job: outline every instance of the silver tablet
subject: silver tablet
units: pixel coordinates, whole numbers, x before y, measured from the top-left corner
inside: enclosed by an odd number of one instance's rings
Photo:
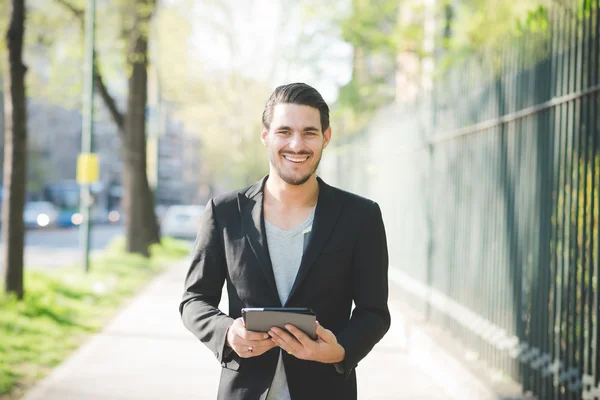
[[[313,340],[317,340],[316,329],[316,315],[311,309],[307,308],[241,308],[242,315],[246,328],[251,331],[262,332],[268,332],[271,327],[278,327],[285,330],[285,324],[290,324],[301,330]]]

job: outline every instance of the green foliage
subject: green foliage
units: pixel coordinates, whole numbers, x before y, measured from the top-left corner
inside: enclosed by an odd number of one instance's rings
[[[85,274],[80,266],[67,266],[53,271],[25,270],[26,294],[22,301],[18,301],[14,296],[0,295],[0,338],[0,397],[9,393],[15,396],[48,373],[50,369],[59,364],[91,334],[96,332],[113,316],[120,305],[137,291],[162,269],[169,260],[180,259],[188,254],[189,246],[183,242],[166,238],[161,245],[153,245],[150,259],[137,255],[124,253],[124,239],[115,240],[98,259],[92,259],[90,274]]]
[[[532,10],[527,11],[524,21],[520,20],[517,20],[515,33],[519,36],[523,35],[526,32],[542,32],[547,30],[549,25],[548,14],[548,8],[540,4],[538,7]]]
[[[159,9],[156,15],[156,35],[152,36],[151,51],[151,63],[159,70],[161,88],[163,97],[168,100],[192,102],[202,96],[202,84],[195,84],[188,79],[192,75],[192,70],[187,42],[192,34],[191,22],[185,15],[186,10],[175,7],[164,7]],[[200,66],[194,66],[197,73],[202,73]]]
[[[80,103],[82,52],[82,40],[76,20],[73,15],[69,14],[53,1],[45,2],[38,0],[34,0],[28,3],[26,20],[24,53],[26,62],[29,68],[26,77],[27,92],[29,98],[41,99],[70,108],[76,107]]]
[[[25,52],[28,60],[32,60],[27,78],[29,97],[40,99],[69,108],[79,108],[81,100],[83,67],[83,20],[75,14],[73,10],[83,13],[86,7],[86,0],[32,0],[28,5]],[[135,3],[123,0],[106,2],[97,2],[96,17],[96,53],[99,60],[99,68],[103,78],[115,96],[124,96],[127,77],[128,63],[143,61],[143,57],[126,48],[126,38],[136,22],[135,16],[146,19],[151,16],[155,6],[153,1],[139,1]],[[139,30],[145,35],[150,35],[150,23],[144,20],[138,23]]]
[[[5,61],[6,47],[5,36],[7,31],[9,20],[9,8],[8,1],[0,1],[0,78],[2,77],[5,66]],[[3,89],[0,83],[0,93]]]
[[[396,17],[398,6],[398,0],[352,0],[352,12],[346,19],[341,22],[342,36],[346,41],[357,47],[373,50],[395,51],[397,44],[397,39],[393,33],[396,25]]]
[[[577,14],[579,19],[590,18],[592,11],[597,10],[600,6],[600,0],[584,0],[577,2]]]
[[[341,21],[342,38],[354,47],[354,70],[352,80],[340,92],[334,118],[336,125],[344,127],[341,135],[351,135],[360,131],[367,123],[378,108],[394,100],[396,91],[390,81],[394,80],[397,67],[396,58],[399,53],[410,52],[421,58],[427,55],[427,49],[421,46],[424,36],[425,6],[420,2],[389,0],[368,1],[362,0],[353,0],[351,12]]]
[[[499,69],[505,56],[512,51],[511,47],[520,36],[526,36],[531,43],[528,57],[532,61],[540,58],[545,47],[541,45],[549,29],[548,14],[549,0],[515,0],[499,2],[495,0],[467,0],[459,2],[441,1],[427,7],[424,2],[407,0],[380,0],[376,1],[352,0],[352,10],[339,21],[344,39],[354,47],[354,72],[352,81],[342,89],[338,100],[336,116],[350,134],[360,131],[368,122],[375,111],[384,104],[394,100],[394,92],[388,88],[397,68],[405,72],[402,65],[397,63],[396,57],[400,54],[411,54],[421,63],[428,57],[436,57],[434,76],[445,76],[447,71],[477,57],[487,68]],[[426,36],[425,25],[432,15],[436,22],[434,36],[437,48],[427,47],[425,41]],[[373,73],[369,65],[380,64],[386,57],[393,67],[387,67],[387,80]],[[421,86],[422,69],[422,65],[412,76],[414,86]],[[584,11],[590,9],[598,0],[580,2]]]

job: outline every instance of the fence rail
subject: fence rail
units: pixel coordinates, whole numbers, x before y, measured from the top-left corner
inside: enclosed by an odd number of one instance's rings
[[[323,171],[332,182],[378,201],[382,208],[390,243],[392,273],[399,277],[407,300],[466,346],[487,365],[520,383],[524,391],[544,400],[600,399],[600,271],[598,218],[600,214],[600,53],[600,17],[597,0],[555,2],[548,8],[548,29],[544,32],[526,35],[507,44],[500,70],[492,75],[490,67],[473,59],[450,72],[446,78],[435,83],[433,94],[412,106],[391,105],[379,111],[367,130],[324,159]],[[542,56],[532,61],[530,56],[534,47]]]

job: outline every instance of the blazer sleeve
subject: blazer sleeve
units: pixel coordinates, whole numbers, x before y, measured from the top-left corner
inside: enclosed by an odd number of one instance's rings
[[[226,276],[226,263],[223,245],[215,215],[215,206],[212,199],[207,205],[202,217],[200,227],[193,250],[191,263],[185,280],[183,297],[179,309],[184,326],[212,351],[219,362],[225,367],[236,369],[240,366],[236,360],[231,360],[226,351],[226,333],[235,320],[218,309]]]
[[[373,202],[370,208],[366,213],[354,250],[353,261],[353,295],[355,306],[349,323],[345,329],[338,333],[337,340],[345,348],[345,359],[336,369],[347,377],[357,365],[359,361],[363,359],[381,339],[389,329],[391,320],[388,304],[388,252],[386,234],[380,209],[377,203]]]

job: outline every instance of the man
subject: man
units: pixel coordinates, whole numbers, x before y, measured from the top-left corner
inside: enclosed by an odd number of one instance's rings
[[[192,262],[185,283],[185,291],[179,309],[185,326],[212,351],[223,367],[217,399],[235,400],[328,399],[357,399],[357,389],[355,368],[390,328],[390,316],[388,305],[388,257],[386,235],[379,206],[374,202],[328,185],[315,175],[323,152],[330,141],[329,108],[319,93],[307,84],[297,83],[278,87],[267,101],[263,115],[262,142],[268,150],[270,174],[250,187],[215,198],[207,204],[195,245]],[[311,307],[317,316],[317,339],[313,340],[292,325],[286,331],[272,327],[268,334],[246,330],[240,314],[243,307],[283,307]],[[229,315],[217,309],[225,281],[228,287]]]

